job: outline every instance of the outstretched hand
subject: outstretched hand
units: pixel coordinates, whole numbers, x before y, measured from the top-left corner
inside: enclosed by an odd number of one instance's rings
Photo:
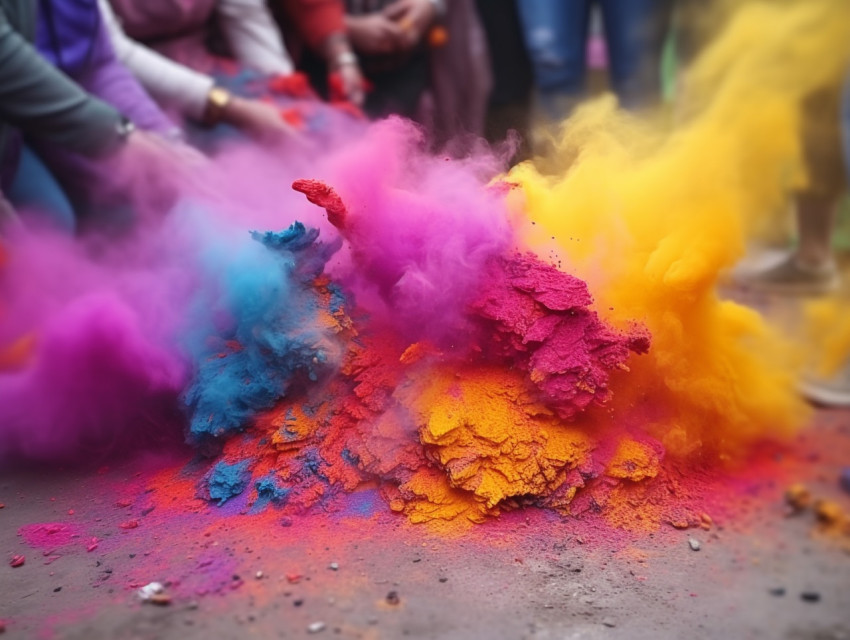
[[[392,21],[401,29],[403,46],[407,50],[411,49],[419,44],[424,37],[427,31],[437,17],[437,10],[433,2],[429,0],[399,0],[386,6],[382,13],[387,19]]]

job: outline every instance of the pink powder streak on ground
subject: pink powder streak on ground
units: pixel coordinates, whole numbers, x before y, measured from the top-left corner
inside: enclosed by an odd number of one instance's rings
[[[20,527],[18,533],[30,547],[47,550],[65,546],[77,542],[84,544],[87,540],[83,537],[80,527],[71,523],[49,522],[47,523],[33,523]]]

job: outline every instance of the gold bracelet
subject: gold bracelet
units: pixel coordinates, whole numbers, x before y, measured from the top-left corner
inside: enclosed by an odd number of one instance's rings
[[[208,93],[206,106],[203,118],[204,123],[208,125],[213,125],[220,122],[223,112],[230,103],[232,99],[231,93],[222,88],[214,86]]]

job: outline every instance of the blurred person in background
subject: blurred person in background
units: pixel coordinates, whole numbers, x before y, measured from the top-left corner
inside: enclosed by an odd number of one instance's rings
[[[556,122],[562,120],[586,94],[588,31],[594,0],[520,0],[517,4],[532,65],[540,107],[545,117]],[[661,56],[669,26],[674,0],[598,0],[603,22],[609,67],[610,85],[623,108],[634,109],[650,106],[658,100],[661,88],[660,69]]]
[[[820,206],[803,210],[798,216],[800,239],[800,248],[797,252],[797,256],[803,255],[804,241],[808,242],[809,251],[815,251],[815,256],[830,269],[836,267],[831,243],[835,228],[836,200],[825,200]],[[850,408],[850,356],[845,356],[844,363],[832,377],[826,379],[810,376],[804,379],[801,388],[804,395],[811,400],[824,406]],[[840,97],[841,139],[844,162],[836,164],[844,170],[844,185],[850,184],[850,70],[844,80],[842,93]],[[843,332],[850,326],[850,319],[845,317],[838,320],[843,323]],[[837,268],[834,276],[820,277],[820,282],[837,280]],[[802,218],[803,213],[816,216],[814,221],[804,222]],[[789,282],[799,278],[789,278]]]
[[[33,145],[74,154],[108,169],[109,184],[104,187],[128,195],[139,192],[139,183],[144,182],[142,191],[155,184],[157,191],[165,191],[177,161],[170,148],[151,135],[138,130],[120,110],[87,92],[66,75],[54,67],[32,44],[44,36],[45,12],[53,7],[46,2],[33,3],[28,0],[0,0],[0,142],[0,188],[17,208],[38,210],[49,217],[55,226],[69,230],[75,226],[74,212],[64,191],[38,155],[23,145],[24,136]],[[92,40],[76,42],[82,46],[72,52],[66,51],[70,59],[89,59],[98,55],[92,48]],[[145,172],[137,172],[135,167],[145,167]]]
[[[835,291],[840,286],[840,276],[833,248],[833,235],[836,225],[839,204],[847,189],[847,175],[842,141],[846,142],[848,122],[846,99],[842,108],[841,87],[835,86],[817,91],[805,99],[803,111],[802,140],[809,182],[806,188],[794,196],[794,210],[797,234],[797,245],[772,264],[740,274],[741,283],[748,288],[780,294],[821,295]],[[842,139],[842,125],[845,133]]]
[[[82,88],[116,109],[138,129],[153,134],[166,152],[189,159],[193,154],[183,145],[180,128],[164,114],[124,65],[119,62],[112,47],[96,0],[39,0],[35,44],[42,56]],[[33,147],[62,185],[71,202],[77,217],[83,221],[104,222],[106,217],[113,222],[122,217],[126,223],[133,220],[132,208],[143,204],[157,208],[168,208],[169,194],[157,203],[156,190],[150,189],[129,199],[122,189],[112,189],[113,171],[99,163],[90,161],[80,154],[47,143],[35,141]]]
[[[224,122],[258,141],[274,144],[285,142],[293,137],[295,131],[281,116],[280,109],[254,95],[237,95],[235,90],[222,86],[222,77],[236,75],[244,69],[263,77],[290,77],[295,68],[263,0],[99,0],[109,34],[118,56],[162,107],[184,121],[209,126]],[[227,50],[221,54],[212,51],[208,44],[217,33],[222,35]]]
[[[486,36],[473,0],[356,0],[273,0],[284,29],[290,24],[298,41],[304,45],[299,51],[299,67],[305,70],[322,95],[333,101],[346,99],[363,108],[368,117],[377,118],[393,114],[416,120],[426,125],[437,147],[470,133],[483,136],[489,95],[492,83]]]
[[[301,40],[307,44],[299,63],[323,96],[333,100],[338,92],[348,93],[354,102],[363,108],[367,115],[374,118],[395,114],[414,119],[418,118],[421,99],[429,85],[428,32],[445,11],[445,3],[440,0],[281,0],[285,15],[291,19]],[[327,46],[329,34],[338,51]],[[343,82],[342,86],[334,86],[334,74]],[[321,21],[317,19],[320,10],[322,17]]]
[[[287,43],[298,65],[310,75],[311,82],[327,100],[346,100],[358,108],[362,108],[365,100],[367,83],[347,31],[345,16],[345,6],[342,0],[271,0],[270,6]]]
[[[477,0],[478,13],[487,39],[493,84],[489,99],[484,135],[489,142],[496,143],[504,141],[509,131],[517,131],[519,147],[512,161],[517,162],[527,159],[530,155],[528,140],[531,114],[531,102],[533,86],[531,63],[526,48],[517,6],[522,0]]]

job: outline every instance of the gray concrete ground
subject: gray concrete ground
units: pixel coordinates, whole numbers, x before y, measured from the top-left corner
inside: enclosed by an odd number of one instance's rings
[[[17,533],[21,525],[62,519],[71,500],[78,505],[75,517],[109,529],[114,526],[102,513],[114,495],[102,497],[102,487],[133,469],[119,467],[104,475],[63,473],[19,473],[0,475],[0,549],[6,557],[26,552],[28,564],[16,569],[0,565],[0,618],[6,622],[5,637],[86,639],[145,638],[189,640],[219,638],[294,638],[597,639],[683,638],[824,640],[850,638],[850,556],[837,541],[813,536],[811,516],[785,517],[779,485],[747,500],[740,520],[710,532],[666,529],[614,546],[582,540],[568,521],[545,525],[539,514],[513,514],[503,522],[460,536],[441,535],[388,518],[338,526],[330,515],[315,514],[301,536],[298,520],[285,529],[287,541],[276,545],[277,530],[268,530],[267,545],[247,518],[189,514],[179,527],[164,519],[159,527],[104,541],[95,552],[72,551],[45,565],[41,553],[25,546]],[[163,565],[156,557],[191,559],[219,544],[231,564],[222,570],[240,573],[240,588],[204,596],[175,598],[168,606],[141,605],[131,585],[134,580],[157,579]],[[806,480],[814,492],[850,504],[837,485],[835,461],[850,458],[850,414],[833,414],[817,428],[831,433],[830,448],[841,447]],[[292,582],[284,576],[296,565],[305,578]],[[688,547],[689,535],[703,542],[699,552]],[[819,594],[816,603],[800,597],[806,591]],[[311,634],[307,628],[315,622],[325,626]],[[808,437],[817,443],[818,430]]]

